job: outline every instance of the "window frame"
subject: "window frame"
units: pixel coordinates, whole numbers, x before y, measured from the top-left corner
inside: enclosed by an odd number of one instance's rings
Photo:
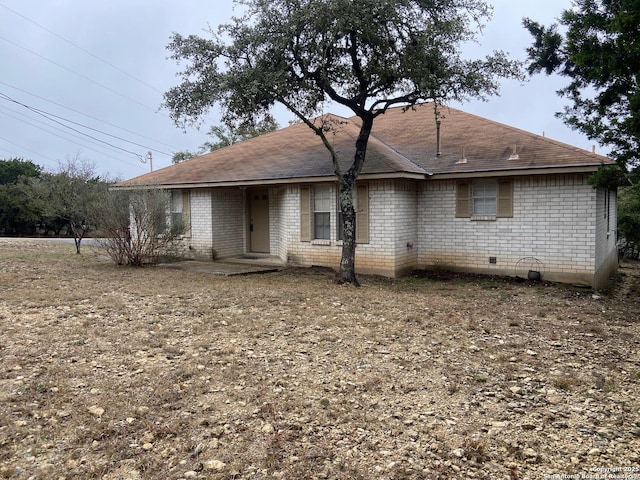
[[[342,242],[341,229],[341,213],[339,209],[338,189],[336,183],[318,183],[314,184],[303,184],[299,186],[300,214],[300,242],[311,242],[317,245],[328,245],[333,241]],[[367,183],[358,183],[354,189],[354,206],[356,210],[356,244],[369,244],[369,187]],[[315,209],[314,200],[314,187],[318,185],[328,185],[330,189],[330,217],[329,232],[330,238],[326,239],[315,238],[314,213]]]
[[[498,208],[498,183],[496,179],[488,178],[481,179],[476,179],[471,182],[471,217],[496,217]]]
[[[312,189],[313,194],[311,203],[312,211],[312,224],[313,240],[331,240],[331,221],[332,199],[332,184],[315,184]],[[320,227],[323,230],[319,231]]]
[[[191,227],[190,224],[190,191],[182,189],[170,190],[170,196],[169,215],[167,227],[175,225],[180,221],[184,226],[184,236],[189,236]]]
[[[513,186],[514,182],[512,178],[492,177],[479,178],[460,181],[456,183],[455,213],[455,218],[469,218],[472,220],[495,220],[498,218],[509,218],[513,217]],[[477,196],[474,197],[474,183],[487,182],[487,180],[494,181],[496,186],[495,193],[495,213],[474,212],[474,198],[494,198],[493,195]]]

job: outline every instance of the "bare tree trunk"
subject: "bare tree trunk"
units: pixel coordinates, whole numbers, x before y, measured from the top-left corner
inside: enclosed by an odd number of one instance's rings
[[[356,228],[356,216],[353,201],[353,182],[349,183],[343,179],[340,185],[339,201],[343,222],[343,240],[342,255],[336,281],[341,284],[351,284],[355,286],[360,286],[355,274]]]
[[[340,190],[339,201],[343,219],[343,242],[342,255],[336,281],[341,284],[351,284],[357,287],[360,285],[356,277],[355,270],[356,236],[356,214],[353,202],[353,191],[357,178],[361,171],[365,160],[368,141],[372,129],[374,116],[369,112],[359,115],[362,121],[361,128],[356,143],[356,150],[353,163],[346,173],[340,177]]]
[[[75,221],[71,221],[70,224],[72,232],[74,236],[74,240],[77,254],[81,254],[81,242],[85,232],[85,226],[78,227]]]

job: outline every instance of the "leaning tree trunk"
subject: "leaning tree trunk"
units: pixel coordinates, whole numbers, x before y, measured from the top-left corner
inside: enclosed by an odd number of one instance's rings
[[[356,277],[355,270],[356,236],[356,214],[353,202],[353,192],[357,178],[361,171],[365,160],[367,146],[373,123],[374,115],[369,112],[361,112],[360,116],[362,123],[356,143],[356,149],[353,163],[346,173],[340,176],[340,193],[339,197],[340,207],[343,218],[343,242],[342,255],[336,281],[341,284],[351,284],[357,287],[359,283]]]
[[[339,200],[343,223],[343,240],[342,255],[336,281],[341,284],[351,284],[355,286],[360,286],[355,274],[356,228],[356,215],[353,203],[353,192],[354,180],[348,181],[343,178],[340,187]]]

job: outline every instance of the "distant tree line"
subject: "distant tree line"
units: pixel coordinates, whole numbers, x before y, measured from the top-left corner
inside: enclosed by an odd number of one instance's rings
[[[107,190],[111,182],[100,177],[89,163],[77,159],[61,164],[56,172],[47,172],[40,166],[31,161],[18,158],[0,160],[0,235],[8,236],[41,235],[67,235],[81,238],[92,229],[96,229],[96,207],[99,199]]]
[[[108,190],[114,181],[96,174],[94,166],[88,162],[77,158],[60,165],[56,172],[45,172],[42,167],[29,160],[13,158],[0,161],[0,236],[67,236],[75,238],[76,253],[80,254],[81,241],[87,234],[92,233],[102,238],[97,242],[115,263],[138,266],[156,263],[164,258],[176,255],[185,227],[182,222],[171,221],[167,219],[171,197],[171,193],[159,188],[136,192]]]

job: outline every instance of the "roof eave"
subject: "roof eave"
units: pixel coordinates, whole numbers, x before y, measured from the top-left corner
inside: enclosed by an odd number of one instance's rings
[[[450,179],[476,177],[502,177],[530,175],[564,174],[589,173],[596,172],[601,164],[586,164],[584,165],[558,166],[524,167],[520,168],[500,169],[492,169],[468,171],[444,173],[437,173],[433,174],[432,179]]]
[[[117,184],[112,186],[111,189],[116,190],[137,190],[153,188],[176,189],[240,187],[269,186],[308,183],[314,183],[331,182],[336,181],[336,175],[329,175],[327,176],[315,176],[269,179],[244,180],[215,182],[191,182],[156,184]],[[406,179],[415,180],[424,180],[429,174],[402,172],[394,172],[391,173],[361,174],[358,178],[362,180]]]
[[[596,172],[601,164],[583,164],[585,165],[528,167],[504,169],[492,169],[456,172],[442,173],[423,173],[402,172],[361,174],[358,178],[363,181],[397,179],[411,180],[440,179],[451,179],[475,177],[501,177],[529,175],[562,174],[589,173]],[[330,182],[336,181],[335,174],[326,176],[314,176],[270,179],[243,180],[216,182],[188,182],[160,184],[118,184],[111,186],[112,190],[137,190],[153,188],[176,189],[217,188],[231,187],[246,188],[257,186],[268,186]]]

